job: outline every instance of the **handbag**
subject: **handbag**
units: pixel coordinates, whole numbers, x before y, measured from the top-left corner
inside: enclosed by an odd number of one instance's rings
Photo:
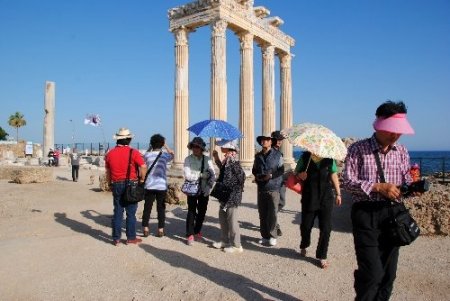
[[[410,214],[408,209],[402,204],[395,204],[389,208],[389,216],[385,222],[386,227],[385,232],[390,242],[393,246],[403,246],[411,244],[420,234],[420,228],[417,223]],[[385,179],[378,152],[376,152],[375,155],[377,166],[378,171],[380,178],[380,183],[385,183]],[[400,211],[394,214],[393,206],[401,206]]]
[[[389,208],[390,216],[387,220],[386,228],[386,232],[389,239],[392,245],[397,246],[403,246],[411,244],[420,234],[420,228],[416,222],[410,214],[408,208],[407,210],[403,204],[401,209],[398,213],[394,215],[392,207]]]
[[[133,181],[129,179],[130,173],[131,158],[132,152],[132,148],[130,150],[126,180],[126,187],[124,192],[122,195],[122,201],[126,203],[137,203],[143,200],[145,196],[145,183],[150,172],[154,166],[161,155],[162,150],[155,159],[150,167],[147,171],[144,181],[142,183],[138,181]]]
[[[182,185],[181,187],[181,191],[187,195],[190,196],[196,196],[200,194],[201,192],[201,180],[199,177],[199,179],[191,181],[190,181],[186,179]],[[204,156],[202,156],[202,162],[200,172],[203,173],[204,165]]]
[[[299,194],[302,194],[303,182],[303,181],[297,178],[294,173],[290,173],[286,180],[285,185],[288,188]]]
[[[229,198],[231,193],[231,189],[230,189],[225,185],[221,182],[217,182],[211,192],[210,195],[222,202],[226,202]]]

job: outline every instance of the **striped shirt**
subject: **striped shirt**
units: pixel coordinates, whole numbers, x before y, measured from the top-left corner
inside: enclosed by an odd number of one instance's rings
[[[167,166],[170,161],[173,160],[173,155],[166,152],[162,152],[162,153],[158,160],[155,164],[152,170],[151,170],[145,183],[145,189],[150,190],[158,190],[162,191],[167,190],[167,178],[166,176]],[[160,151],[155,151],[145,152],[144,159],[148,168],[150,168],[152,164],[158,155]]]
[[[410,165],[409,155],[407,149],[403,146],[395,143],[390,150],[385,154],[380,152],[380,147],[374,135],[372,137],[356,142],[349,147],[347,156],[345,160],[345,165],[343,173],[343,187],[351,193],[355,202],[362,201],[370,201],[386,200],[380,193],[371,192],[375,183],[380,182],[375,156],[375,152],[378,152],[383,170],[386,182],[399,186],[405,183],[410,184],[412,181],[409,171]]]

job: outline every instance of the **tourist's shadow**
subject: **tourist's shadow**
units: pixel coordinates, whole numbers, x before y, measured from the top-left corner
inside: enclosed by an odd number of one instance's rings
[[[67,181],[71,181],[73,180],[66,177],[58,176],[57,175],[56,180]]]
[[[111,223],[112,215],[105,215],[98,212],[94,210],[86,210],[80,212],[82,216],[86,218],[87,219],[93,220],[96,223],[102,226],[109,227],[111,226]]]
[[[352,233],[352,226],[350,214],[352,205],[349,199],[343,199],[341,206],[333,205],[332,217],[331,219],[332,227],[332,231],[342,232],[347,233]],[[301,223],[301,210],[295,217],[292,222],[293,224],[300,225]],[[314,224],[314,228],[318,228],[318,218],[316,217]]]
[[[111,243],[111,239],[110,235],[105,234],[103,231],[97,229],[93,229],[92,227],[67,217],[66,213],[62,213],[56,212],[55,214],[54,212],[55,221],[67,227],[76,232],[89,235],[91,237],[106,243]]]
[[[151,245],[141,244],[140,247],[157,258],[177,268],[182,268],[190,272],[192,272],[221,286],[233,291],[240,295],[245,300],[265,300],[261,293],[280,300],[299,300],[293,296],[255,282],[247,277],[228,271],[209,266],[208,264],[199,260],[186,255],[182,253],[166,249],[159,249],[152,246]]]
[[[332,219],[332,227],[333,231],[348,233],[352,233],[351,210],[353,202],[351,195],[344,190],[342,190],[342,202],[341,206],[334,206],[333,210]]]
[[[266,253],[272,255],[292,259],[299,259],[299,254],[294,249],[284,248],[275,248],[259,244],[259,238],[241,234],[241,243],[244,249],[253,251]],[[184,234],[184,230],[186,225],[186,210],[182,210],[180,207],[172,211],[173,217],[167,217],[167,227],[173,233],[177,232],[179,234],[169,234],[168,236],[171,238],[179,241],[185,243],[186,241]],[[205,222],[202,228],[203,238],[203,243],[212,247],[212,243],[216,241],[220,241],[221,235],[221,231],[218,218],[206,215]],[[258,231],[260,228],[248,223]],[[210,225],[205,223],[215,224],[217,226]],[[242,226],[242,221],[238,223]]]
[[[186,223],[187,211],[181,208],[177,208],[172,210],[170,215],[166,215],[166,222],[165,229],[168,231],[165,231],[167,236],[172,239],[185,243],[187,238],[185,237],[186,231]],[[207,244],[210,243],[216,239],[220,239],[220,231],[219,226],[215,227],[207,224],[208,223],[214,223],[218,225],[218,219],[214,217],[206,215],[202,228],[203,238],[204,236],[203,243]]]

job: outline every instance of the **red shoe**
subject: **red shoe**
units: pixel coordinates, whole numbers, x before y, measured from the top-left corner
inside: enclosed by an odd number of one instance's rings
[[[126,244],[137,244],[142,242],[142,239],[138,238],[134,238],[136,239],[128,240],[127,239]]]
[[[201,232],[200,232],[196,234],[195,235],[195,239],[199,241],[203,240],[203,237]]]
[[[119,245],[121,242],[120,240],[113,240],[112,244],[115,246]]]

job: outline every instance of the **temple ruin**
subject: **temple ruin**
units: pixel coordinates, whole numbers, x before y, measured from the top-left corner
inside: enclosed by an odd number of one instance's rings
[[[236,34],[240,41],[240,59],[239,128],[245,137],[240,140],[240,148],[239,155],[242,166],[247,169],[252,167],[255,151],[254,102],[254,81],[253,50],[254,42],[261,48],[262,64],[262,132],[269,133],[277,129],[282,129],[292,126],[292,117],[291,48],[295,42],[293,38],[283,33],[279,28],[284,22],[280,17],[270,17],[270,11],[264,7],[254,5],[254,0],[198,0],[169,10],[168,15],[170,22],[169,30],[175,35],[175,69],[174,134],[174,144],[175,156],[173,166],[180,170],[183,166],[184,159],[188,154],[187,145],[189,141],[189,134],[186,130],[189,126],[189,63],[189,34],[194,32],[196,28],[209,25],[211,29],[211,71],[210,118],[227,120],[227,89],[226,66],[226,30],[230,29]],[[276,127],[275,104],[275,55],[280,59],[280,126]],[[292,145],[285,141],[281,150],[284,155],[285,164],[290,165],[294,164]]]

